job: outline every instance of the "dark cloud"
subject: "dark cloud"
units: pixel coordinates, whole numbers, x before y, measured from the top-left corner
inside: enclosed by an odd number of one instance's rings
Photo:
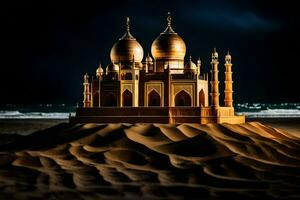
[[[279,24],[276,23],[263,18],[258,16],[255,14],[250,12],[246,12],[238,13],[222,11],[212,12],[212,10],[206,10],[204,11],[200,11],[195,15],[195,19],[204,23],[209,24],[212,26],[217,26],[228,29],[234,28],[235,29],[242,29],[242,31],[271,31],[276,30],[279,28]]]

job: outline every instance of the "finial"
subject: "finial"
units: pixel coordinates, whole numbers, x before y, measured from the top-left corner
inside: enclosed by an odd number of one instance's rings
[[[214,47],[213,51],[215,54],[216,50],[216,47]]]
[[[192,60],[192,56],[190,54],[189,58],[190,62]]]
[[[166,13],[168,14],[167,19],[167,28],[164,30],[165,31],[160,34],[168,33],[166,34],[171,34],[175,33],[171,26],[172,19],[171,14],[170,12]]]
[[[118,40],[135,40],[135,38],[131,35],[130,30],[130,18],[128,17],[126,17],[126,33]]]
[[[168,24],[168,27],[171,27],[171,20],[172,22],[171,13],[170,12],[166,13],[168,14],[167,20]]]
[[[230,51],[228,49],[227,51],[227,55],[230,55]]]
[[[130,30],[130,18],[128,17],[126,17],[126,29],[128,33]]]

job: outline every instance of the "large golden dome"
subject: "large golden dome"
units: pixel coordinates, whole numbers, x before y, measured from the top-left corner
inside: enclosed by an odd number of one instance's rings
[[[131,61],[134,59],[135,62],[141,62],[143,58],[143,49],[142,47],[136,39],[131,35],[129,27],[129,18],[127,18],[127,30],[123,37],[119,39],[119,41],[114,44],[111,50],[110,55],[111,60],[113,63],[126,62]]]
[[[174,31],[171,26],[171,19],[170,14],[167,19],[168,21],[168,25],[164,32],[163,32],[156,38],[152,44],[151,48],[151,52],[153,56],[156,60],[159,59],[176,59],[183,60],[186,53],[186,47],[185,43],[181,37],[176,33]]]

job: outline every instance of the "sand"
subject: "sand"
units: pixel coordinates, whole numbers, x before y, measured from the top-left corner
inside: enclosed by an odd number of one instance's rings
[[[46,129],[59,124],[61,123],[68,122],[68,119],[0,119],[0,134],[9,134],[28,135],[32,133],[37,131]]]
[[[277,198],[300,199],[300,133],[297,134],[297,128],[287,127],[273,127],[257,122],[249,122],[241,125],[217,124],[200,125],[194,124],[168,125],[164,124],[81,124],[73,125],[65,123],[25,136],[15,137],[0,144],[0,199],[167,199],[229,198],[233,199],[246,198]]]

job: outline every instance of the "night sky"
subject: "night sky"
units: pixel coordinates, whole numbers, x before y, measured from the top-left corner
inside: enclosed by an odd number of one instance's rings
[[[210,68],[211,51],[216,46],[220,59],[220,69],[219,78],[223,81],[224,73],[224,57],[228,48],[233,56],[234,102],[262,102],[267,103],[300,102],[299,58],[300,48],[300,13],[295,1],[257,1],[253,0],[245,1],[144,1],[138,1],[114,1],[110,3],[98,1],[66,2],[62,3],[58,1],[26,1],[22,3],[15,1],[0,5],[0,56],[0,104],[15,104],[58,103],[75,104],[82,101],[82,77],[84,73],[94,74],[100,62],[106,66],[110,61],[109,55],[111,47],[124,33],[126,16],[131,17],[132,33],[144,48],[144,54],[150,52],[152,41],[166,28],[166,16],[168,11],[172,12],[173,28],[185,41],[187,48],[186,61],[191,53],[195,61],[198,56],[202,61],[202,71],[208,72]]]

